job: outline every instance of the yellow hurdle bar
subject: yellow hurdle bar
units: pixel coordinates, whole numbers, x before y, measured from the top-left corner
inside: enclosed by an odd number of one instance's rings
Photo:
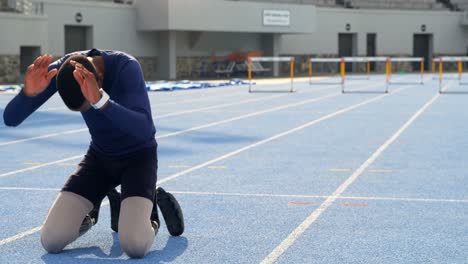
[[[385,93],[388,93],[389,89],[390,81],[392,73],[392,65],[391,58],[387,58],[386,63],[386,89]]]
[[[290,73],[291,83],[291,87],[290,91],[291,93],[295,90],[293,88],[294,72],[294,65],[295,61],[294,58],[291,58],[290,65]]]
[[[370,76],[370,62],[367,62],[367,75]]]
[[[311,62],[309,58],[309,82],[311,82],[313,72],[312,65],[312,60]]]
[[[438,61],[440,65],[442,63],[446,62],[450,62],[457,63],[457,78],[459,82],[460,86],[461,85],[465,83],[462,83],[463,69],[463,64],[464,62],[468,62],[468,56],[442,56],[444,57],[439,57],[433,60],[436,64]],[[443,81],[443,77],[444,79],[443,72],[444,70],[442,65],[442,70],[439,64],[439,75],[440,82],[441,84]],[[450,79],[450,77],[447,78]]]
[[[390,81],[390,77],[391,73],[390,68],[391,65],[390,58],[387,58],[386,65],[385,64],[386,74],[386,82],[388,88],[388,86]]]
[[[421,80],[421,84],[423,84],[424,74],[424,57],[421,61],[420,66]]]
[[[443,62],[442,58],[440,58],[439,63],[439,93],[443,92],[442,91],[442,86],[443,70]]]
[[[342,93],[344,93],[345,76],[345,59],[343,58],[341,59],[340,68],[341,77],[342,81],[341,79],[342,89]]]
[[[458,69],[459,81],[461,81],[463,69],[463,65],[461,60],[459,61],[458,62]]]
[[[248,72],[249,88],[249,93],[251,92],[252,80],[252,62],[250,58],[248,60]]]

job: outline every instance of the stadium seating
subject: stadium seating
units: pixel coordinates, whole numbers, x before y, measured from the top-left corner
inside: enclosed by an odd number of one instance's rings
[[[457,8],[461,10],[466,10],[464,11],[468,10],[468,0],[452,0],[450,1],[455,7],[456,8]]]
[[[412,1],[404,0],[351,0],[353,8],[372,9],[393,9],[416,10],[443,10],[447,8],[442,4],[437,2],[437,0],[410,0]]]
[[[468,10],[468,0],[229,0],[232,1],[244,1],[284,3],[305,4],[311,4],[319,6],[345,8],[368,9],[389,9],[412,10],[451,10],[449,9],[458,10]],[[455,6],[455,9],[450,7],[451,5]]]

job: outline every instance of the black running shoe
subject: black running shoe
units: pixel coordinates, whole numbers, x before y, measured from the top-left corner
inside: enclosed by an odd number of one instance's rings
[[[79,230],[79,236],[81,236],[83,235],[90,230],[95,223],[93,218],[92,218],[89,214],[85,216]]]
[[[159,223],[155,221],[151,221],[151,224],[154,230],[155,237],[157,235],[159,228]]]
[[[84,234],[88,231],[98,222],[99,212],[101,204],[100,202],[96,205],[95,205],[91,212],[88,213],[83,220],[79,230],[79,234],[80,236]]]
[[[184,231],[184,220],[182,210],[178,202],[173,195],[167,192],[159,186],[156,191],[157,203],[161,211],[166,224],[167,228],[169,232],[172,236],[180,236]]]
[[[110,205],[111,217],[111,229],[116,232],[118,232],[118,226],[120,210],[121,200],[121,194],[115,189],[113,189],[107,193],[107,196],[109,200]]]
[[[99,216],[100,206],[101,206],[101,202],[94,206],[94,207],[91,212],[90,211],[88,215],[86,216],[89,216],[93,221],[93,225],[97,224]]]
[[[111,229],[118,233],[118,222],[120,211],[120,193],[115,189],[110,190],[107,194],[110,203],[111,213]],[[86,215],[80,227],[79,232],[80,236],[82,235],[91,229],[91,227],[97,224],[99,217],[99,213],[102,201],[95,205],[90,213]]]

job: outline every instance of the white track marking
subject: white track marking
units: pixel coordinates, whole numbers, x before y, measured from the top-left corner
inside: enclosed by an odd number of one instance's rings
[[[64,120],[65,118],[63,117],[56,117],[54,118],[45,118],[41,119],[25,120],[25,123],[22,124],[21,127],[32,125],[34,125],[37,123],[49,122],[51,121]],[[0,124],[0,128],[8,128],[8,126],[2,124],[1,126]],[[78,118],[78,116],[77,116],[70,115],[66,117],[67,118],[76,117]],[[78,121],[80,120],[76,120]]]
[[[338,115],[343,114],[373,102],[382,99],[390,94],[384,94],[353,105],[334,112],[321,117],[297,127],[283,132],[263,140],[259,141],[255,143],[236,150],[193,167],[162,179],[158,181],[158,185],[163,183],[200,169],[213,164],[220,161],[231,157],[248,150],[270,142],[304,129],[319,123],[326,120],[330,119]],[[395,90],[394,94],[398,90]],[[400,90],[404,88],[400,88]]]
[[[314,102],[320,101],[329,98],[336,97],[342,94],[340,93],[333,93],[327,95],[306,100],[301,101],[296,103],[293,103],[272,108],[255,112],[253,113],[242,115],[228,119],[202,125],[179,131],[171,133],[161,135],[157,137],[159,139],[173,136],[205,128],[223,124],[251,117],[268,113],[281,110],[287,109],[303,105]],[[362,87],[365,89],[373,86],[371,85]]]
[[[185,133],[191,131],[199,130],[200,129],[214,126],[234,121],[242,118],[246,118],[245,116],[241,116],[241,118],[233,118],[226,120],[225,120],[218,122],[211,123],[204,125],[195,127],[180,131],[162,135],[161,136],[157,136],[156,139],[166,138],[169,137],[174,136]],[[26,171],[35,170],[33,169],[41,168],[46,166],[53,165],[64,162],[77,159],[82,157],[84,154],[83,155],[79,155],[64,159],[47,163],[42,164],[35,166],[29,167],[24,169],[16,170],[11,172],[0,174],[0,178],[3,177],[8,176]],[[255,115],[257,114],[253,113],[248,115],[249,116]],[[27,139],[23,139],[24,142]],[[261,111],[264,112],[266,111]],[[0,145],[1,147],[1,142]]]
[[[169,190],[170,193],[184,195],[189,195],[212,196],[228,196],[251,197],[261,197],[284,198],[324,198],[326,199],[332,196],[316,195],[311,195],[277,194],[269,194],[247,193],[236,193],[214,192],[199,192],[181,191],[177,191]],[[423,198],[411,198],[389,197],[379,197],[357,196],[341,196],[336,199],[349,200],[372,200],[391,201],[414,202],[432,202],[455,203],[468,203],[468,200],[452,199],[445,199]],[[0,191],[2,188],[0,186]]]
[[[335,97],[341,95],[341,93],[332,94],[303,101],[296,103],[289,104],[264,110],[248,114],[242,115],[228,119],[219,121],[198,126],[187,129],[161,135],[158,137],[159,139],[173,136],[205,128],[223,124],[243,119],[276,111],[286,109],[303,105],[314,102],[320,101],[328,98]]]
[[[249,99],[237,102],[217,105],[206,107],[198,108],[187,110],[176,112],[158,116],[156,116],[156,120],[163,118],[188,114],[204,111],[209,110],[223,108],[233,106],[240,105],[248,103],[261,101],[283,97],[284,97],[290,94],[280,94],[282,95],[277,95],[265,97]],[[156,111],[152,111],[153,115]]]
[[[22,187],[0,187],[0,190],[17,191],[51,191],[56,192],[54,191],[59,191],[62,189],[54,188],[40,188]]]
[[[4,239],[2,240],[0,240],[0,246],[13,242],[22,238],[33,234],[40,231],[42,229],[43,225],[41,225],[15,235]],[[104,201],[103,203],[102,201],[101,207],[109,205],[109,203],[108,201]]]
[[[63,135],[74,134],[83,132],[88,131],[88,128],[80,128],[82,129],[69,130],[61,132],[53,133],[40,136],[33,137],[27,138],[11,141],[4,142],[0,142],[0,146],[3,146],[15,144],[24,142],[47,138],[59,136]]]
[[[22,232],[18,234],[7,238],[2,240],[0,240],[0,246],[13,242],[24,237],[32,234],[37,232],[41,230],[42,226],[43,225],[36,227],[35,227],[26,231]]]
[[[159,181],[159,184],[166,182],[179,177],[186,174],[197,170],[209,165],[236,155],[250,149],[267,143],[295,132],[299,131],[316,124],[321,122],[332,118],[336,116],[353,110],[360,107],[381,99],[389,95],[390,94],[385,94],[364,101],[360,103],[344,108],[335,112],[314,120],[292,129],[286,131],[256,143],[252,144],[209,161],[165,178]],[[19,234],[15,236],[0,241],[1,245],[12,242],[19,239],[23,237],[31,234],[40,230],[38,226],[36,231],[32,232],[31,229],[25,232]],[[72,159],[70,158],[65,160],[61,160],[53,163],[57,163],[66,161]],[[394,91],[394,93],[402,90],[404,88],[401,88]],[[31,170],[31,168],[23,169],[24,170]],[[41,164],[42,167],[46,166],[45,164]],[[12,174],[12,172],[9,172],[8,175]],[[2,242],[7,241],[9,242]]]
[[[152,106],[161,106],[177,104],[184,103],[194,102],[210,100],[214,98],[219,98],[219,94],[212,96],[199,98],[193,99],[183,100],[172,102],[168,102],[154,103],[150,105]],[[59,107],[50,107],[42,109],[40,108],[37,110],[40,112],[45,112],[60,111],[65,110],[63,111],[68,111],[70,110],[66,107],[63,106]],[[245,92],[241,93],[241,92],[237,93],[233,93],[226,95],[223,96],[223,98],[233,97],[245,94]]]
[[[213,192],[184,191],[183,191],[166,190],[173,194],[185,195],[202,196],[225,196],[248,197],[258,197],[281,198],[297,198],[326,199],[333,196],[319,195],[313,195],[291,194],[279,194],[257,193],[243,193]],[[416,202],[429,203],[468,203],[468,199],[450,199],[428,198],[416,198],[394,197],[385,197],[363,196],[340,196],[336,199],[347,200],[363,200],[386,201]],[[0,190],[11,191],[36,191],[53,192],[57,192],[61,190],[60,188],[42,188],[20,187],[12,187],[0,186]],[[106,203],[101,204],[106,206]]]
[[[286,95],[274,95],[276,96],[265,97],[246,100],[234,103],[218,105],[212,106],[210,107],[187,110],[177,112],[159,116],[154,119],[157,120],[168,117],[176,116],[198,112],[213,109],[227,107],[234,105],[237,105],[259,101],[272,99]],[[40,136],[25,138],[12,141],[0,142],[0,146],[4,146],[31,141],[48,138],[60,136],[65,135],[80,133],[88,131],[88,127],[84,128],[71,130],[48,134]]]
[[[0,178],[24,172],[33,170],[44,167],[57,164],[64,162],[73,160],[78,159],[83,157],[83,154],[81,155],[74,156],[67,158],[42,164],[26,168],[13,171],[1,174],[0,173]]]
[[[269,263],[274,263],[308,228],[317,220],[320,215],[328,209],[349,186],[373,163],[396,139],[429,107],[439,98],[440,94],[437,94],[425,104],[392,136],[382,145],[343,183],[335,190],[329,198],[328,198],[315,210],[292,232],[260,263],[266,264]]]
[[[6,173],[0,174],[0,178],[23,172],[32,170],[40,168],[51,165],[53,165],[80,158],[82,158],[84,154],[80,155],[79,155],[59,160],[30,167],[18,170],[13,171]],[[232,118],[227,121],[225,120],[191,128],[181,131],[171,133],[158,136],[155,138],[158,139],[165,138],[178,135],[181,134],[191,131],[199,130],[200,129],[214,126],[230,122],[235,121],[242,118],[240,118]],[[317,101],[317,97],[313,99],[306,101]],[[249,116],[256,115],[255,113],[251,113],[253,114],[249,114]],[[266,113],[265,110],[260,112]],[[244,116],[240,116],[243,118],[247,118]],[[327,96],[326,95],[323,99],[327,98]],[[24,138],[23,141],[27,141]]]
[[[179,131],[172,133],[162,135],[156,137],[156,139],[168,137],[173,136],[200,129],[218,125],[222,124],[257,115],[292,107],[297,106],[308,103],[321,100],[332,96],[332,95],[321,97],[303,101],[298,103],[277,107],[245,115],[243,115],[229,119],[207,124],[200,126],[194,127],[184,130]],[[88,128],[82,128],[80,129],[70,130],[62,132],[54,133],[40,136],[21,139],[16,140],[12,141],[0,142],[0,146],[10,145],[25,142],[41,139],[59,136],[63,135],[79,133],[83,132],[88,131]],[[219,105],[210,107],[178,112],[160,116],[154,119],[159,119],[167,117],[181,115],[185,114],[213,109],[213,107],[217,108],[226,107],[226,103],[225,105]],[[250,99],[242,102],[238,102],[234,104],[242,104],[242,103],[266,100],[284,96],[287,95],[275,95],[266,98],[262,98]],[[333,95],[335,96],[340,95],[339,94]]]
[[[171,105],[178,105],[186,103],[196,102],[205,101],[209,101],[213,99],[219,99],[221,94],[223,99],[226,98],[234,97],[238,96],[245,95],[245,91],[241,93],[234,93],[226,95],[222,95],[222,93],[219,93],[214,96],[210,96],[192,99],[182,100],[177,100],[173,102],[167,102],[153,103],[152,102],[151,107],[155,107]]]
[[[164,118],[182,115],[205,111],[214,109],[218,109],[248,103],[266,100],[273,99],[289,95],[290,94],[280,94],[282,95],[277,95],[266,97],[250,99],[234,103],[222,104],[208,107],[186,110],[157,116],[153,119],[158,120]],[[70,134],[80,133],[88,131],[88,128],[80,128],[82,129],[70,130],[33,137],[20,139],[12,141],[0,142],[0,146],[10,145],[25,142],[47,138]],[[317,89],[313,91],[329,89],[330,88],[325,88],[321,89]],[[372,87],[370,85],[364,87]],[[155,111],[151,112],[154,113]]]
[[[392,171],[393,170],[383,169],[376,169],[372,170],[369,170],[369,172],[374,173],[391,173]]]
[[[42,109],[40,108],[36,110],[39,112],[47,112],[67,110],[67,111],[70,110],[66,107],[60,106],[62,107],[50,107]]]
[[[333,172],[348,172],[352,171],[352,169],[342,168],[333,168],[328,171]]]

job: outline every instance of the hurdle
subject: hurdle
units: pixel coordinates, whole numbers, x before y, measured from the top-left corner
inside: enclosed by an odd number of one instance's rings
[[[291,83],[289,91],[290,93],[294,92],[293,84],[294,80],[294,57],[249,57],[248,60],[248,71],[249,89],[249,93],[253,92],[252,91],[252,63],[255,62],[289,62],[290,66],[290,77]]]
[[[456,62],[457,64],[457,76],[455,79],[459,81],[459,85],[468,85],[468,83],[466,83],[462,82],[463,66],[463,62],[468,62],[468,57],[460,57],[444,56],[436,59],[436,61],[440,64],[438,65],[439,75],[439,93],[442,93],[442,89],[444,77],[444,72],[443,68],[444,62]]]
[[[333,85],[338,84],[342,84],[344,76],[341,72],[341,68],[343,63],[344,63],[342,58],[310,58],[309,61],[309,84],[312,85],[316,84],[321,85],[325,85],[329,84]],[[340,63],[340,71],[341,81],[339,82],[318,82],[316,83],[312,82],[313,72],[313,64],[317,64],[315,63]]]
[[[424,84],[424,58],[420,57],[394,57],[389,59],[388,71],[387,76],[387,82],[389,85],[392,84],[414,84],[416,83],[406,82],[393,82],[392,83],[391,78],[393,74],[393,63],[398,62],[419,62],[420,66],[420,71],[419,69],[420,75],[420,79],[419,84]]]
[[[341,67],[342,81],[342,93],[346,92],[345,91],[346,69],[346,63],[349,62],[366,63],[366,78],[364,79],[370,79],[370,63],[373,62],[383,62],[385,63],[386,75],[388,75],[388,69],[389,65],[387,57],[344,57],[342,61]],[[385,93],[388,93],[388,77],[386,81],[386,86]]]

